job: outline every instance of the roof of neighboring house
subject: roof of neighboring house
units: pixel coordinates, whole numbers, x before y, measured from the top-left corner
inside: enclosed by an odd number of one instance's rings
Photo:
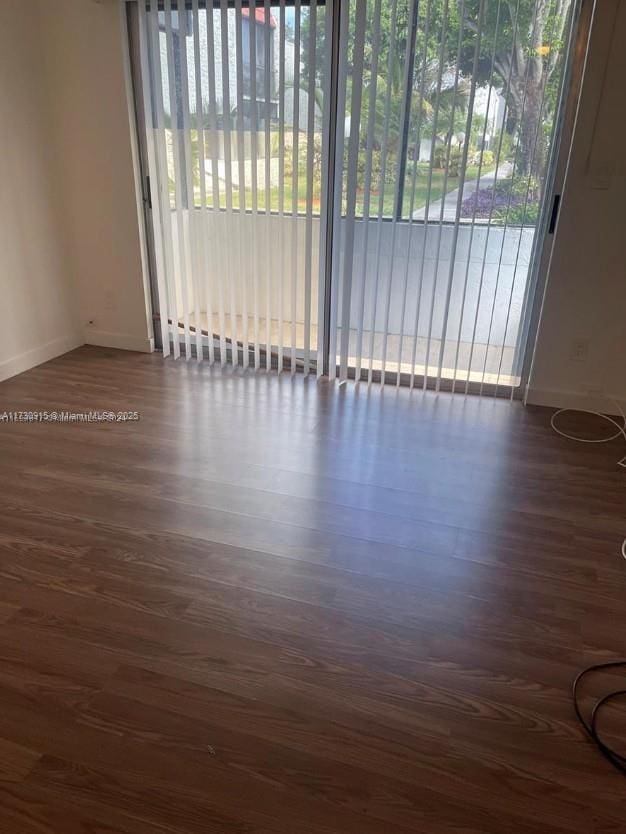
[[[266,24],[265,9],[257,7],[255,10],[255,22],[262,24]],[[269,25],[272,29],[276,28],[277,24],[275,19],[270,11],[269,18]],[[241,11],[242,13],[242,17],[249,17],[249,7],[243,7]]]

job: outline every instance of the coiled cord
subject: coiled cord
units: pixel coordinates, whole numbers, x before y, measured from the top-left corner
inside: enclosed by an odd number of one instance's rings
[[[602,739],[597,728],[599,712],[604,705],[618,698],[626,696],[626,688],[612,691],[597,700],[592,709],[590,722],[584,717],[580,708],[578,698],[578,688],[582,678],[595,671],[626,667],[626,660],[618,660],[591,665],[578,674],[573,684],[572,691],[575,711],[580,722],[587,733],[602,753],[617,769],[626,775],[626,756],[613,749]]]
[[[554,412],[551,418],[551,426],[556,433],[573,441],[587,443],[603,443],[612,441],[622,436],[626,441],[626,415],[617,400],[612,400],[620,412],[623,422],[619,422],[610,416],[599,412],[581,409],[560,409]],[[598,731],[598,716],[603,706],[619,698],[626,697],[626,689],[621,689],[609,692],[596,701],[591,711],[590,721],[583,716],[578,699],[578,688],[580,683],[588,674],[602,670],[621,668],[626,668],[626,660],[615,660],[591,665],[579,673],[573,683],[572,692],[575,711],[578,719],[588,735],[596,745],[603,755],[621,772],[626,774],[626,755],[615,750],[603,740]],[[557,427],[556,420],[559,415],[568,411],[578,411],[596,416],[610,423],[616,428],[616,432],[607,437],[599,438],[584,438],[570,434]],[[621,552],[622,557],[626,560],[626,538],[622,541]],[[626,468],[626,455],[617,464]]]
[[[575,442],[588,443],[604,443],[612,441],[622,436],[626,442],[626,414],[618,401],[613,398],[609,398],[617,408],[623,421],[619,422],[610,416],[601,412],[591,410],[562,408],[553,413],[550,422],[552,429],[559,435]],[[583,413],[598,417],[613,425],[617,429],[614,433],[606,437],[598,438],[585,438],[573,435],[559,428],[556,424],[556,420],[562,413],[570,412]],[[621,555],[626,561],[626,538],[623,539],[621,547]],[[620,466],[626,468],[626,454],[616,463]]]

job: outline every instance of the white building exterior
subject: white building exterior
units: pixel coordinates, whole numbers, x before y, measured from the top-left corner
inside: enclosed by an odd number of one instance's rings
[[[209,66],[211,62],[214,76],[216,100],[218,116],[227,111],[236,115],[238,105],[237,60],[237,34],[235,9],[228,9],[227,14],[227,32],[223,38],[222,16],[219,10],[213,11],[213,49],[208,49],[207,17],[199,14],[200,74],[201,98],[204,108],[208,113],[209,91]],[[273,14],[269,23],[270,33],[270,66],[271,70],[270,97],[275,115],[277,115],[281,49],[279,23]],[[285,37],[284,44],[285,122],[291,125],[294,96],[293,92],[295,52],[293,41]],[[260,114],[265,106],[265,78],[261,69],[265,57],[266,25],[257,15],[255,27],[256,32],[257,84],[256,96]],[[193,33],[186,36],[186,48],[191,112],[195,112],[196,90],[196,68]],[[242,20],[242,67],[245,80],[251,72],[249,39],[251,27],[246,8]],[[163,67],[167,67],[167,49],[165,32],[161,30],[160,37],[161,62]],[[228,101],[225,107],[223,52],[225,46],[227,51],[228,85]],[[164,109],[170,113],[170,93],[168,79],[166,74],[163,80]],[[308,96],[301,90],[300,109],[306,119]],[[178,16],[175,11],[172,16],[174,36],[178,38],[179,26]],[[250,101],[249,88],[243,94],[244,101]],[[303,128],[306,122],[300,121]]]

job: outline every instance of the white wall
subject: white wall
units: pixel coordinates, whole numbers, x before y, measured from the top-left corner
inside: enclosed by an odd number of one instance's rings
[[[125,52],[119,0],[39,0],[36,7],[44,37],[45,71],[42,75],[52,111],[52,138],[63,203],[63,217],[70,266],[76,288],[78,309],[85,342],[135,350],[151,350],[152,330],[148,315],[142,266],[141,230],[138,216],[124,71]],[[30,1],[23,6],[35,8],[35,3]]]
[[[562,207],[535,354],[528,395],[529,403],[611,409],[604,395],[626,399],[626,96],[623,91],[626,74],[626,0],[600,0],[593,32],[568,180]],[[574,343],[580,340],[588,341],[588,356],[582,361],[572,359]]]
[[[4,0],[0,5],[0,297],[3,315],[0,330],[0,379],[6,378],[82,344],[59,219],[61,200],[52,175],[53,153],[49,140],[50,115],[41,86],[43,74],[41,33],[32,5],[21,0]]]

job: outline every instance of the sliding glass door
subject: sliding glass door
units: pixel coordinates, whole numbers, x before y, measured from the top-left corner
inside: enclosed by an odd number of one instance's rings
[[[324,129],[325,109],[323,58],[329,26],[325,5],[250,3],[181,4],[140,0],[138,29],[147,163],[150,181],[159,328],[163,351],[246,366],[311,370],[318,362],[318,289],[320,278],[320,215],[329,133]]]
[[[529,298],[528,289],[532,257],[547,189],[547,176],[576,5],[565,0],[375,0],[350,6],[351,14],[344,14],[341,113],[340,159],[341,199],[334,207],[339,222],[333,269],[336,313],[331,327],[331,350],[340,376],[404,379],[408,384],[464,390],[500,386],[509,391],[520,384],[521,333]]]
[[[146,168],[149,175],[155,294],[158,326],[164,352],[259,368],[287,369],[456,390],[514,392],[519,385],[534,289],[533,270],[549,213],[550,171],[579,4],[573,0],[352,0],[348,2],[279,2],[139,0],[138,37]]]

